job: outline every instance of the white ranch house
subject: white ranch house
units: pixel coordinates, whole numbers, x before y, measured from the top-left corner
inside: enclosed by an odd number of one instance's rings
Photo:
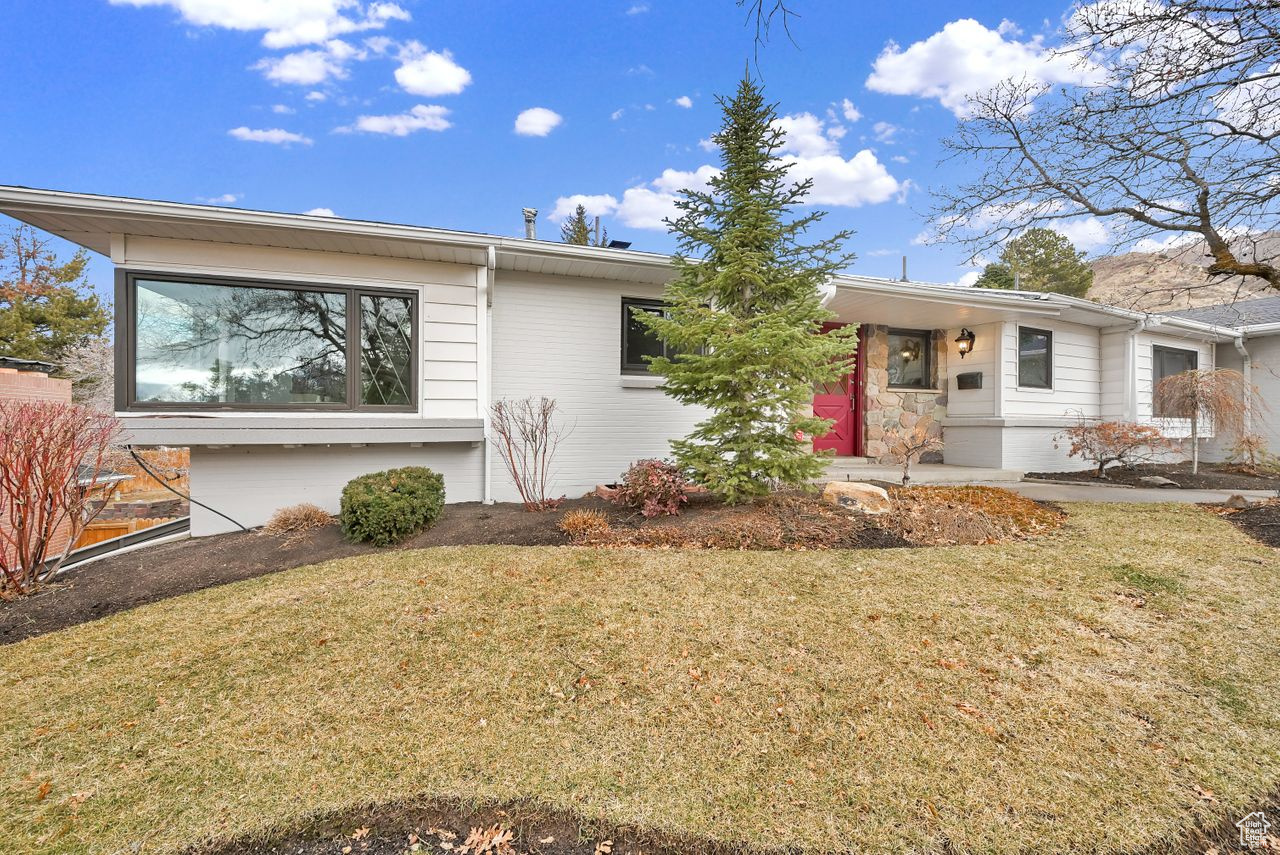
[[[571,430],[558,456],[557,490],[573,497],[613,479],[635,459],[666,456],[670,439],[685,435],[701,414],[666,397],[642,360],[661,346],[628,321],[631,304],[655,309],[672,269],[666,255],[401,225],[3,186],[0,212],[109,257],[116,268],[116,407],[134,444],[190,446],[192,498],[249,526],[262,524],[276,508],[307,500],[336,511],[341,487],[355,475],[396,466],[426,465],[444,474],[449,502],[515,500],[515,492],[486,440],[488,407],[496,399],[544,396],[556,399]],[[847,457],[883,457],[886,434],[924,422],[945,436],[944,463],[1018,470],[1085,467],[1054,447],[1052,436],[1081,417],[1171,424],[1152,411],[1152,381],[1192,366],[1207,368],[1246,345],[1238,328],[1188,317],[1152,316],[1058,295],[989,291],[844,275],[833,281],[827,304],[841,322],[861,325],[858,369],[842,385],[817,391],[815,409],[838,424],[815,444]],[[229,530],[229,521],[193,505],[192,532],[198,536]]]

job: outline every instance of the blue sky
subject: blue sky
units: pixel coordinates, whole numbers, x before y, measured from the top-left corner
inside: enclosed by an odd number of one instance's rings
[[[753,34],[733,0],[603,0],[549,3],[303,0],[7,0],[0,35],[0,75],[6,102],[0,129],[0,183],[291,212],[325,209],[341,216],[516,235],[522,233],[521,207],[538,207],[540,236],[558,236],[554,214],[584,195],[613,236],[644,250],[669,251],[674,245],[659,223],[674,190],[703,178],[716,157],[699,146],[720,123],[714,94],[731,92],[754,52]],[[968,91],[1012,73],[1068,80],[1071,72],[1043,58],[1068,7],[1059,2],[877,3],[793,0],[795,46],[777,33],[750,66],[787,120],[796,172],[813,175],[829,229],[853,228],[854,272],[896,277],[904,253],[913,279],[947,282],[973,275],[961,247],[920,245],[931,188],[963,177],[962,166],[937,162]],[[92,268],[96,286],[109,288],[109,265],[101,259]],[[1082,249],[1103,243],[1084,223],[1076,242]]]

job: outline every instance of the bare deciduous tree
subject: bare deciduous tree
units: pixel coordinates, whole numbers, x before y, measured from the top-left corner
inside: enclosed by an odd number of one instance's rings
[[[567,434],[556,422],[557,403],[545,397],[537,399],[531,397],[519,400],[498,400],[491,407],[491,425],[497,450],[514,483],[526,510],[537,511],[555,509],[563,499],[549,497],[553,459],[559,443]]]
[[[902,463],[902,483],[904,487],[910,484],[910,469],[913,462],[917,462],[924,454],[942,449],[944,444],[940,436],[929,435],[927,423],[919,423],[906,433],[898,432],[887,437],[889,454]]]
[[[1232,277],[1280,288],[1280,249],[1256,239],[1276,226],[1280,212],[1280,27],[1280,3],[1251,0],[1110,0],[1077,7],[1070,20],[1059,56],[1071,56],[1079,73],[1077,84],[1056,89],[1032,79],[1010,80],[969,99],[968,114],[947,144],[952,156],[980,166],[971,182],[942,190],[933,214],[939,237],[961,241],[977,254],[990,249],[1031,225],[1049,225],[1084,216],[1104,219],[1117,248],[1143,238],[1201,243],[1208,255],[1207,279],[1221,282]]]
[[[1243,432],[1251,398],[1258,399],[1258,390],[1250,388],[1242,373],[1229,369],[1187,371],[1163,378],[1155,386],[1153,398],[1154,409],[1165,417],[1189,420],[1192,463],[1192,473],[1198,473],[1200,439],[1202,426],[1207,420],[1218,434],[1239,435]]]

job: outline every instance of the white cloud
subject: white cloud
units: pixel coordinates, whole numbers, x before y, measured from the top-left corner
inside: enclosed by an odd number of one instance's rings
[[[314,102],[324,102],[328,97],[326,93],[319,91],[310,91],[305,97],[307,101]]]
[[[607,216],[613,214],[618,208],[619,203],[615,196],[608,194],[589,195],[585,194],[576,194],[569,196],[563,196],[558,198],[552,211],[547,218],[554,221],[563,221],[574,213],[578,205],[582,205],[589,216]]]
[[[395,79],[404,90],[411,94],[425,96],[460,94],[472,81],[471,73],[456,63],[449,51],[429,51],[418,41],[410,41],[402,47],[399,54],[400,66],[395,72]]]
[[[710,138],[705,138],[698,141],[698,146],[703,150],[709,152],[713,152],[717,150],[717,146],[714,140]]]
[[[449,109],[439,105],[426,105],[418,104],[405,113],[388,115],[360,115],[353,125],[338,128],[339,133],[356,131],[402,137],[421,130],[440,131],[448,129],[452,124],[448,119]]]
[[[678,106],[687,109],[693,107],[693,101],[688,95],[684,95],[676,98],[673,102]]]
[[[902,155],[895,155],[890,158],[892,162],[900,164],[907,164],[910,162],[908,158]]]
[[[898,254],[899,250],[890,248],[888,249],[879,249],[871,250],[865,254],[869,257],[883,257]]]
[[[841,112],[845,120],[852,123],[859,121],[862,116],[861,112],[857,109],[850,99],[846,98],[841,101]]]
[[[625,112],[623,108],[619,108],[610,114],[610,120],[616,121],[622,117]]]
[[[888,122],[880,121],[874,124],[872,128],[873,134],[876,140],[882,143],[889,144],[894,143],[896,134],[902,129]]]
[[[527,136],[545,137],[555,128],[561,124],[563,120],[559,114],[547,108],[541,107],[534,107],[525,110],[518,114],[514,124],[514,130],[517,134]]]
[[[242,194],[230,193],[225,193],[211,197],[197,197],[199,202],[210,205],[228,205],[233,204],[242,198]]]
[[[873,63],[873,70],[866,82],[867,87],[876,92],[934,98],[960,118],[968,115],[967,97],[991,89],[1005,79],[1024,76],[1045,83],[1085,83],[1094,76],[1092,69],[1074,67],[1072,58],[1053,55],[1044,45],[1041,35],[1023,42],[1005,36],[1017,36],[1005,23],[993,31],[972,18],[947,23],[941,31],[904,49],[894,42],[888,44]]]
[[[261,71],[267,79],[277,83],[312,86],[334,79],[344,79],[348,73],[345,67],[345,61],[351,55],[340,49],[336,52],[329,50],[307,50],[290,53],[277,57],[267,57],[254,64],[252,69]],[[335,42],[342,45],[346,43]]]
[[[824,121],[810,113],[802,113],[794,115],[784,116],[775,120],[774,126],[782,130],[786,135],[782,150],[804,157],[834,154],[838,152],[836,141],[830,137]]]
[[[278,128],[266,129],[251,129],[245,126],[229,129],[228,134],[237,140],[283,145],[297,144],[312,145],[312,140],[305,136]]]
[[[982,274],[982,270],[972,270],[964,273],[954,282],[943,283],[955,287],[963,287],[970,288],[974,286]]]
[[[1056,221],[1047,227],[1061,234],[1071,241],[1077,250],[1088,252],[1110,245],[1113,236],[1104,222],[1096,217],[1090,216],[1078,219]]]
[[[288,48],[307,44],[322,43],[336,36],[354,32],[382,29],[392,20],[407,21],[411,18],[406,10],[392,2],[363,3],[356,0],[109,0],[115,5],[168,7],[178,12],[185,22],[198,26],[209,26],[248,32],[265,31],[261,42],[268,48]]]
[[[629,7],[626,12],[627,15],[632,16],[644,14],[650,11],[650,6],[646,3],[636,3]]]
[[[1196,242],[1202,238],[1198,233],[1174,232],[1159,240],[1151,237],[1142,238],[1133,244],[1129,251],[1144,253],[1161,253],[1187,246]]]
[[[276,104],[271,107],[273,113],[277,114],[286,115],[292,114],[297,111],[293,108],[283,104]]]
[[[812,179],[814,183],[805,203],[854,207],[888,201],[904,191],[905,185],[893,177],[870,150],[863,149],[847,160],[837,153],[809,158],[786,154],[782,159],[793,164],[788,176],[794,180]]]
[[[305,215],[313,216],[332,217],[336,216],[335,212],[331,209],[326,207],[318,207],[302,212]]]
[[[628,68],[626,72],[629,75],[650,76],[654,76],[655,72],[648,66],[644,63]]]

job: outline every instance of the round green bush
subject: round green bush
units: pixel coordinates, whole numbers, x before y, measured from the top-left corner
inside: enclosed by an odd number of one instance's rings
[[[405,467],[360,476],[347,483],[341,495],[340,522],[344,536],[351,542],[366,542],[376,546],[394,545],[434,524],[442,513],[445,496],[443,476],[425,467]]]

